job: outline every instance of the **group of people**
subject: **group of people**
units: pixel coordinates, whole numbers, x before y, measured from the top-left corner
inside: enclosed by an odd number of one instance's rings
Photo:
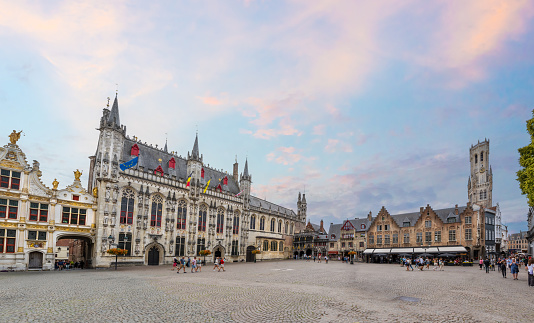
[[[185,257],[178,258],[174,257],[173,262],[173,266],[171,270],[176,270],[178,275],[183,268],[183,274],[187,273],[186,268],[191,268],[190,272],[192,273],[201,272],[202,266],[206,264],[199,258],[198,260],[196,256],[191,259],[189,256],[186,261]],[[217,270],[220,271],[222,270],[225,271],[224,265],[225,263],[225,259],[220,257],[216,257],[214,264],[213,271]]]
[[[85,264],[83,260],[82,260],[78,262],[74,262],[72,259],[71,261],[65,260],[56,260],[55,265],[55,269],[58,270],[80,269],[83,269]]]
[[[532,257],[528,259],[526,258],[521,259],[514,257],[510,257],[506,258],[502,258],[489,260],[488,258],[479,261],[480,268],[482,271],[482,266],[484,266],[487,274],[492,265],[494,269],[495,265],[501,273],[503,278],[507,278],[507,269],[509,269],[511,274],[512,274],[513,280],[518,280],[518,275],[523,264],[528,275],[528,286],[534,286],[534,260]]]
[[[427,258],[419,257],[412,260],[412,259],[406,257],[402,257],[400,262],[402,267],[406,267],[407,272],[411,269],[413,271],[415,265],[415,269],[420,269],[418,270],[423,271],[426,266],[427,271],[430,269],[430,265],[433,264],[433,270],[443,271],[444,266],[445,262],[442,258],[431,258],[433,259]]]

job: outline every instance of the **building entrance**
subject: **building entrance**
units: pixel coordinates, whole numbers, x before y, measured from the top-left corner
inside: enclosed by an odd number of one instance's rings
[[[153,246],[149,249],[148,256],[148,265],[159,265],[159,249],[157,246]]]
[[[43,254],[40,252],[32,252],[30,253],[29,254],[29,269],[42,269],[43,263]]]
[[[255,254],[254,254],[251,252],[255,250],[255,247],[253,246],[249,246],[247,247],[246,256],[246,262],[254,262],[255,258]]]

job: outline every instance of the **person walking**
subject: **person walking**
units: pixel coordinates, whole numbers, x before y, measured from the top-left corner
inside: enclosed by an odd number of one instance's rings
[[[220,272],[221,268],[222,269],[224,273],[225,269],[224,266],[225,262],[224,258],[221,258],[220,261],[220,266],[218,271]]]
[[[197,265],[197,261],[196,256],[192,259],[191,264],[191,273],[197,272],[196,271]]]
[[[406,267],[408,272],[411,267],[412,272],[414,269],[411,263],[411,259],[406,259]]]
[[[219,269],[219,258],[218,256],[215,260],[214,264],[213,271],[215,271],[215,269]]]
[[[484,261],[484,264],[486,273],[489,273],[490,260],[487,257]]]
[[[444,265],[444,260],[440,258],[438,262],[439,266],[439,270],[441,271],[445,270],[443,269]]]
[[[186,272],[185,263],[185,259],[183,256],[179,261],[179,267],[177,273],[178,274],[179,274],[181,269],[183,268],[184,272],[185,275]]]
[[[176,268],[177,270],[178,260],[175,256],[173,259],[173,266],[171,270],[174,271]]]
[[[534,259],[532,258],[531,257],[528,261],[527,270],[528,268],[528,286],[534,287]]]
[[[482,270],[483,263],[483,259],[481,258],[480,257],[479,264],[480,270]]]
[[[507,278],[506,275],[507,268],[507,264],[506,259],[502,259],[499,265],[500,266],[500,270],[502,274],[503,278]]]
[[[203,264],[201,259],[198,259],[197,264],[197,271],[200,272],[201,272],[201,269]]]
[[[518,280],[518,276],[519,268],[515,258],[512,260],[511,269],[510,273],[511,272],[513,276],[513,280]]]

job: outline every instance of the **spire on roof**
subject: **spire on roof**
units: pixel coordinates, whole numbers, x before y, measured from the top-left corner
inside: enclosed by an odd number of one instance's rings
[[[243,176],[247,177],[249,176],[248,167],[248,158],[247,158],[245,163]]]
[[[168,152],[167,145],[167,138],[165,144],[164,148],[164,152]]]
[[[198,138],[198,134],[197,132],[196,136],[192,152],[192,156],[191,157],[195,159],[199,159],[199,155]]]
[[[302,198],[302,203],[306,203],[305,193],[304,195],[303,193]]]
[[[120,128],[120,122],[118,106],[118,99],[116,94],[111,111],[109,114],[108,119],[108,123],[112,123],[112,125],[114,125]]]

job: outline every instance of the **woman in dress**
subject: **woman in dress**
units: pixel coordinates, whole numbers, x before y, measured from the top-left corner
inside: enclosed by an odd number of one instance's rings
[[[518,280],[518,276],[519,268],[515,258],[512,261],[511,268],[511,272],[513,276],[513,280]]]

